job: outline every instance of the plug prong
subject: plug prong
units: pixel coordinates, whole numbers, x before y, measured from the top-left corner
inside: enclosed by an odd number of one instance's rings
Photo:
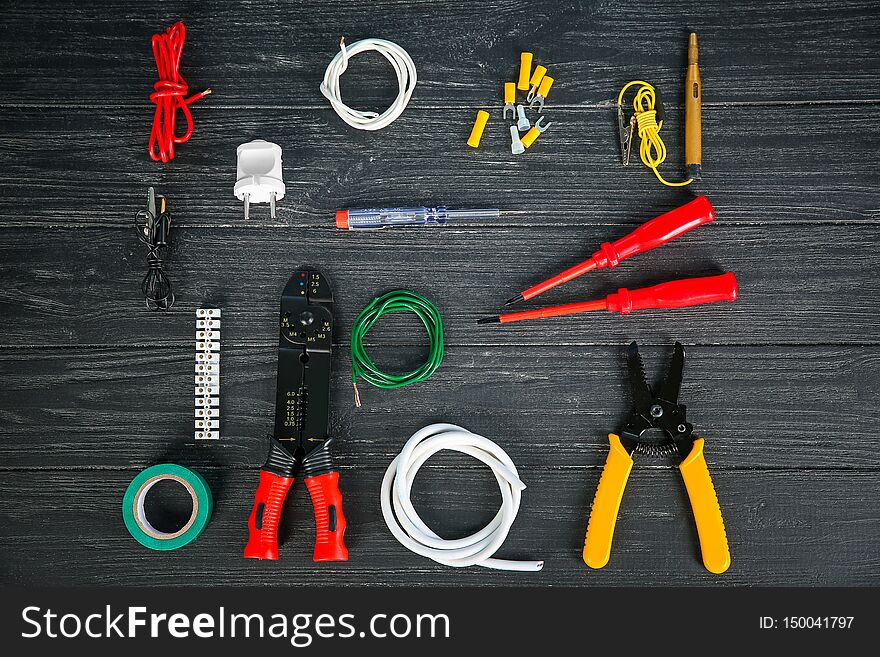
[[[272,192],[270,195],[270,215],[271,219],[276,219],[276,193]]]
[[[250,195],[245,193],[244,198],[244,217],[245,221],[249,221],[249,213]]]

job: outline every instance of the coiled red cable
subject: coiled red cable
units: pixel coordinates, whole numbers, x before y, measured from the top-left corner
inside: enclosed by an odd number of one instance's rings
[[[150,95],[150,99],[156,106],[148,149],[151,160],[166,162],[174,158],[174,145],[186,142],[193,134],[193,121],[188,105],[212,92],[210,88],[186,98],[188,86],[178,70],[185,40],[185,25],[181,22],[177,22],[164,33],[152,35],[152,47],[159,79],[154,85],[155,91]],[[184,134],[178,137],[174,133],[176,122],[176,113],[178,109],[182,111],[187,123],[187,128]]]

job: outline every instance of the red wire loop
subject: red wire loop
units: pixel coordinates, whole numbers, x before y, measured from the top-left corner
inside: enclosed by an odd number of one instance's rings
[[[193,134],[193,120],[188,105],[198,99],[211,93],[210,88],[186,98],[188,86],[178,70],[185,40],[185,25],[181,22],[177,22],[164,33],[152,35],[152,47],[159,79],[154,85],[155,90],[150,96],[150,100],[156,105],[150,137],[148,151],[152,160],[166,162],[174,158],[174,145],[186,142]],[[174,134],[176,123],[176,113],[179,108],[186,118],[187,128],[183,135],[178,136]]]

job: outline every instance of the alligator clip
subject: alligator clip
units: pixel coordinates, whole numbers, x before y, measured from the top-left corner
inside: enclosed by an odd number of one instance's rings
[[[622,104],[617,104],[617,117],[622,165],[627,166],[630,164],[631,150],[635,127],[635,115],[631,116],[628,123],[625,119],[625,113]]]
[[[145,240],[149,243],[157,243],[163,246],[166,245],[167,232],[170,226],[170,215],[167,214],[167,205],[166,198],[161,195],[157,195],[153,187],[148,188],[146,209],[138,214],[138,219],[143,221],[143,226],[140,230]]]
[[[679,468],[686,487],[696,523],[704,565],[711,573],[720,574],[729,568],[731,559],[724,524],[717,497],[703,453],[704,440],[693,436],[693,426],[686,420],[686,407],[678,402],[684,366],[684,350],[679,342],[675,342],[672,360],[665,380],[654,390],[647,384],[642,359],[637,345],[634,341],[628,348],[628,370],[633,407],[620,435],[609,434],[610,448],[596,492],[590,515],[583,552],[583,560],[592,568],[603,568],[609,561],[613,535],[621,501],[633,463],[633,454],[638,453],[654,457],[670,456],[680,460]],[[650,429],[659,429],[662,433],[660,438],[645,435]]]
[[[329,452],[329,415],[333,301],[329,281],[319,272],[302,268],[293,274],[283,291],[281,303],[275,426],[266,463],[262,468],[249,521],[249,539],[244,551],[245,558],[278,560],[278,526],[285,499],[296,475],[302,470],[312,500],[316,524],[314,561],[347,561],[348,552],[343,540],[346,525],[338,483],[339,476]]]

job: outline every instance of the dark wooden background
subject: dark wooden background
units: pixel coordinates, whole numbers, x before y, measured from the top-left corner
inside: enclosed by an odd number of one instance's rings
[[[21,584],[231,584],[796,585],[880,585],[880,453],[876,436],[880,354],[877,336],[878,294],[880,12],[876,2],[544,2],[513,0],[473,2],[145,2],[50,3],[4,1],[0,35],[0,378],[0,581]],[[313,521],[307,493],[298,483],[286,512],[278,563],[243,560],[246,520],[273,417],[278,296],[290,272],[307,263],[330,277],[338,302],[332,422],[349,526],[349,563],[312,564]],[[546,559],[539,575],[449,569],[405,551],[384,527],[377,494],[384,469],[413,431],[435,420],[457,423],[500,442],[517,464],[527,487],[516,526],[498,556]],[[702,436],[730,538],[733,566],[720,578],[703,570],[684,488],[672,463],[639,458],[624,499],[610,564],[601,572],[587,569],[580,556],[587,517],[608,443],[629,405],[624,366],[625,344],[641,343],[650,375],[660,378],[675,338],[689,351],[682,396]],[[547,302],[587,299],[624,287],[731,269],[740,278],[741,298],[734,304],[623,316],[600,314],[503,327],[474,325],[512,293],[591,254],[596,247],[700,192],[709,195],[719,219],[670,245],[547,294]],[[353,408],[349,378],[349,330],[356,313],[376,294],[403,286],[433,298],[446,321],[447,359],[430,381],[392,392],[362,386],[363,409]],[[662,89],[667,107],[668,178],[681,173],[681,104],[687,33],[699,32],[704,93],[704,182],[687,190],[664,189],[642,166],[620,167],[610,100],[627,80],[646,77]],[[412,53],[420,77],[412,102],[398,122],[378,133],[355,132],[334,114],[317,88],[341,37],[388,37]],[[120,505],[125,486],[142,468],[168,460],[204,473],[216,495],[215,517],[200,540],[174,553],[153,553],[134,543],[121,524]],[[155,79],[149,37],[180,19],[188,26],[182,70],[193,91],[210,85],[216,93],[192,106],[196,134],[166,166],[145,155],[153,106],[146,100]],[[436,529],[450,538],[482,527],[500,501],[490,474],[470,460],[440,455],[419,475],[416,504]],[[557,79],[545,113],[555,124],[525,156],[512,157],[500,111],[501,82],[514,79],[522,49],[530,49]],[[131,223],[151,184],[170,197],[176,222],[169,268],[178,302],[167,315],[145,311],[138,287],[146,265]],[[223,309],[222,441],[193,444],[193,310],[205,306]],[[334,229],[333,212],[338,208],[421,203],[503,208],[501,221],[354,235]],[[233,192],[236,145],[258,136],[282,144],[287,191],[275,221],[258,205],[247,224]],[[374,53],[353,60],[342,91],[358,107],[382,109],[397,92],[386,62]],[[385,367],[413,365],[421,358],[423,335],[412,321],[392,318],[370,337],[371,354]],[[479,106],[494,115],[478,152],[463,144]]]

